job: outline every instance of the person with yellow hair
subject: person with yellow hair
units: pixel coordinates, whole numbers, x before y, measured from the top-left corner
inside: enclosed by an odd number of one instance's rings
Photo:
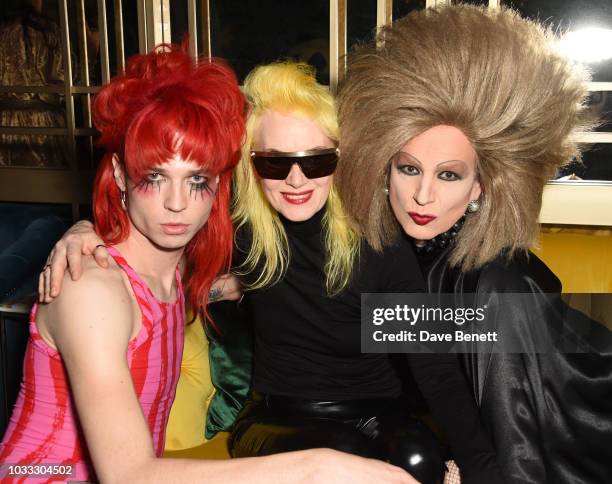
[[[236,422],[230,441],[230,451],[236,457],[263,455],[311,447],[330,447],[369,457],[379,457],[386,451],[380,441],[390,440],[390,421],[405,429],[405,436],[425,459],[419,466],[409,466],[410,456],[390,462],[406,468],[416,479],[434,482],[430,475],[443,476],[443,464],[434,438],[425,427],[411,421],[396,399],[401,385],[386,355],[366,355],[359,353],[360,292],[389,291],[422,291],[423,284],[412,249],[405,244],[394,247],[386,255],[376,254],[365,245],[349,225],[333,182],[333,174],[337,159],[338,128],[333,97],[326,88],[316,83],[312,69],[303,63],[280,62],[255,68],[245,80],[244,91],[250,105],[243,156],[235,172],[233,217],[237,229],[236,272],[245,291],[245,304],[250,312],[254,331],[254,353],[253,392]],[[384,427],[379,439],[372,437],[370,429],[360,428],[356,420],[373,420]],[[320,402],[336,402],[332,411]],[[398,264],[410,269],[400,272],[395,269]],[[380,422],[383,413],[389,414],[386,422]],[[328,420],[324,425],[318,423],[321,418]]]
[[[236,276],[222,276],[213,291],[216,299],[237,299],[244,289],[243,306],[252,318],[254,337],[253,391],[237,420],[229,443],[233,457],[257,456],[324,446],[386,461],[404,468],[421,482],[432,483],[443,481],[445,451],[429,428],[411,416],[411,408],[402,397],[402,377],[387,354],[362,354],[360,342],[361,293],[423,293],[424,284],[412,246],[404,239],[380,253],[373,250],[350,225],[333,179],[337,158],[338,130],[334,99],[326,88],[316,83],[313,70],[303,63],[282,62],[258,67],[247,78],[243,88],[250,105],[242,157],[235,172],[233,217],[237,231],[233,265]],[[402,359],[398,364],[412,372],[421,392],[435,410],[437,404],[430,398],[441,381],[444,398],[453,400],[462,418],[450,421],[446,418],[443,430],[459,443],[451,449],[466,482],[501,482],[494,454],[478,418],[477,409],[456,359],[441,355],[434,360]]]

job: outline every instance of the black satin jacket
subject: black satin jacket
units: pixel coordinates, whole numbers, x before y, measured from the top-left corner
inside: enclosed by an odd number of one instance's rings
[[[536,328],[547,327],[583,348],[584,353],[566,353],[558,351],[542,354],[533,353],[513,354],[468,354],[460,355],[466,375],[480,408],[482,422],[491,436],[504,477],[510,483],[612,483],[612,348],[609,330],[597,324],[599,333],[594,338],[592,332],[587,341],[558,317],[560,308],[573,314],[573,320],[585,323],[586,316],[567,307],[560,298],[561,283],[542,261],[531,253],[517,255],[509,263],[500,257],[479,270],[466,273],[448,267],[449,249],[422,263],[430,293],[455,293],[456,303],[465,303],[468,298],[480,306],[503,292],[531,294],[530,302],[499,315],[499,327],[509,328],[529,346],[530,333]]]

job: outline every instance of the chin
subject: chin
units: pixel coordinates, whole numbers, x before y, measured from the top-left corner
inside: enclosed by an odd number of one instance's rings
[[[184,234],[179,236],[170,236],[163,234],[156,238],[151,241],[159,248],[163,250],[170,251],[183,249],[189,242],[193,238],[191,234],[189,235]]]
[[[285,206],[280,213],[287,219],[293,222],[300,222],[308,220],[316,213],[320,210],[315,206],[310,204],[306,204],[306,206]]]
[[[415,223],[411,220],[410,220],[401,225],[405,233],[412,238],[418,240],[431,240],[441,232],[436,230],[434,227],[422,226]]]

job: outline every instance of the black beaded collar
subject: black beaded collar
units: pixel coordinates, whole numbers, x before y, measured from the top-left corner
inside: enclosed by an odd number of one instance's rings
[[[428,255],[440,252],[453,244],[465,221],[465,215],[463,215],[450,229],[429,240],[415,242],[415,247],[418,255]]]

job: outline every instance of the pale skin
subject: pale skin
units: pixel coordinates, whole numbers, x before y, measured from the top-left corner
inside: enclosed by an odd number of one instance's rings
[[[285,180],[260,179],[265,197],[273,208],[289,220],[296,222],[308,220],[324,206],[327,201],[333,180],[333,175],[310,179],[305,176],[298,164],[294,164]],[[290,152],[332,148],[336,145],[323,131],[315,121],[297,113],[284,113],[273,111],[268,111],[262,115],[257,133],[254,140],[254,151],[273,151]],[[307,203],[291,204],[287,197],[301,196],[309,196]]]
[[[125,273],[103,249],[98,247],[96,259],[79,257],[78,273],[64,276],[62,291],[51,303],[38,307],[37,324],[41,335],[46,342],[61,353],[93,465],[101,482],[154,482],[334,483],[338,482],[355,483],[379,482],[388,483],[416,483],[404,470],[388,464],[327,449],[315,449],[255,458],[207,461],[201,460],[160,459],[155,456],[150,432],[135,392],[126,358],[129,343],[141,329],[142,315]],[[177,296],[175,270],[183,254],[184,246],[203,225],[208,217],[214,193],[193,196],[193,187],[208,179],[194,163],[173,159],[147,175],[157,188],[146,194],[126,177],[119,165],[115,164],[115,180],[120,190],[127,192],[130,236],[116,247],[149,286],[157,298],[164,301],[174,301]],[[189,226],[184,234],[168,234],[160,226],[179,223]],[[101,240],[90,236],[93,250]],[[99,267],[98,262],[105,262],[106,269]],[[66,249],[59,246],[56,255]]]
[[[477,170],[478,162],[476,152],[465,135],[456,127],[440,125],[429,129],[407,142],[391,162],[389,180],[389,199],[391,207],[399,223],[407,234],[417,240],[428,240],[450,229],[465,212],[470,201],[479,199],[481,191]],[[430,216],[424,220],[418,216]]]

